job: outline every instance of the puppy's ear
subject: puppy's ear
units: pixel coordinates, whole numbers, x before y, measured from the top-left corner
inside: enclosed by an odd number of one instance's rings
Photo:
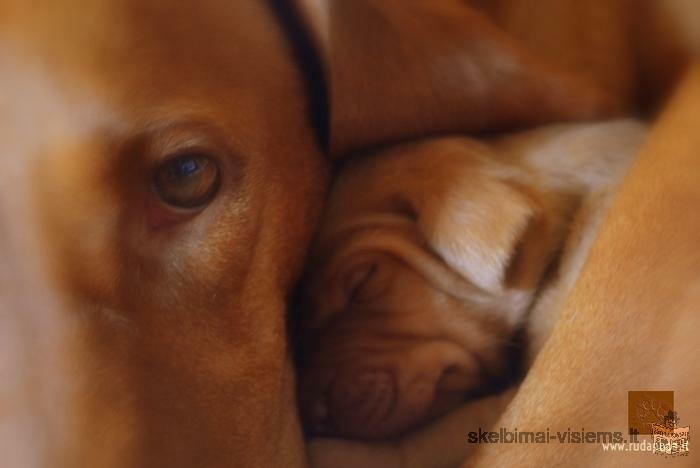
[[[610,113],[613,107],[612,100],[587,83],[552,68],[530,54],[462,0],[297,0],[325,62],[330,112],[330,151],[335,157],[359,149],[419,136],[438,133],[490,131],[545,122],[589,118]]]

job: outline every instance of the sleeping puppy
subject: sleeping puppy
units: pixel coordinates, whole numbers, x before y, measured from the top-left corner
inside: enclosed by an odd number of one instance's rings
[[[467,395],[480,392],[509,375],[509,351],[517,331],[524,326],[530,361],[555,321],[549,312],[569,283],[573,283],[591,235],[581,235],[629,163],[646,131],[637,121],[625,120],[592,124],[557,125],[484,141],[463,137],[441,138],[403,145],[356,159],[342,168],[334,186],[313,251],[305,289],[303,371],[300,394],[304,419],[312,432],[347,437],[373,439],[397,436],[459,405]]]

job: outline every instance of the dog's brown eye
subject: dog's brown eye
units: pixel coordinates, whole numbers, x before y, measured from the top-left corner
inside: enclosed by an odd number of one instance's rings
[[[194,153],[185,153],[169,158],[157,168],[154,174],[153,186],[156,193],[163,202],[173,207],[185,209],[194,209],[203,207],[215,196],[220,184],[220,173],[219,168],[215,160],[205,154],[193,152]]]

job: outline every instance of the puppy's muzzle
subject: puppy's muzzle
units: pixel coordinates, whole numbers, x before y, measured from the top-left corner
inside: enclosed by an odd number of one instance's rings
[[[331,416],[335,430],[345,434],[360,434],[378,427],[389,417],[397,402],[398,394],[397,384],[395,375],[392,371],[384,369],[367,369],[359,371],[356,375],[350,374],[344,375],[334,381],[328,395],[329,416]]]
[[[466,355],[458,356],[445,349],[430,348],[413,350],[404,356],[391,356],[371,362],[339,362],[329,365],[308,368],[302,377],[301,400],[302,415],[307,429],[314,434],[366,439],[375,439],[397,436],[459,405],[464,399],[465,392],[483,385],[486,378],[480,364]]]

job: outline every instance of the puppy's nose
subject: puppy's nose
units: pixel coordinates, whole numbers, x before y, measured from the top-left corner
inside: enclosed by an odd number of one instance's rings
[[[348,373],[336,379],[328,395],[329,409],[329,417],[336,433],[349,436],[372,434],[390,414],[396,403],[398,392],[396,378],[392,371],[380,369],[367,369],[354,373]]]

